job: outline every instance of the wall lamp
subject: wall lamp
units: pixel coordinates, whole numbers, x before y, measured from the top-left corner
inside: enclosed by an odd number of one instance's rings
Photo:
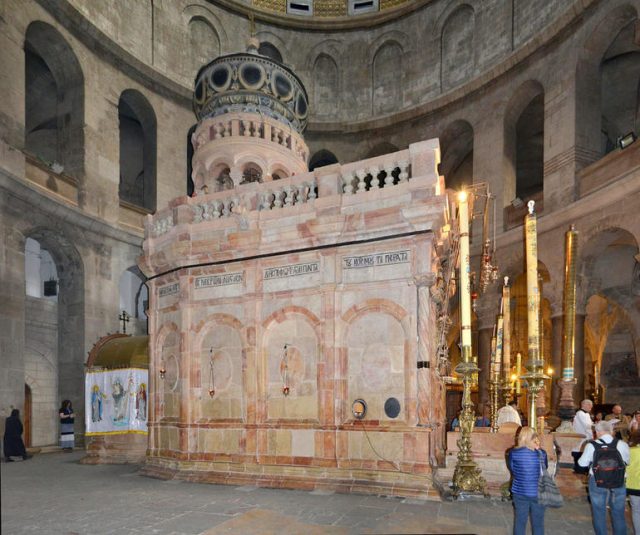
[[[620,149],[624,149],[628,147],[630,145],[637,140],[637,135],[632,131],[618,138],[617,144]]]

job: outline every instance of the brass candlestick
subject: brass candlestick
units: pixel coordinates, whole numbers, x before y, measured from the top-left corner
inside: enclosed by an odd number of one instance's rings
[[[482,476],[480,470],[472,458],[471,434],[474,426],[475,416],[471,399],[471,386],[473,377],[479,370],[472,358],[471,327],[471,296],[469,274],[470,270],[469,255],[469,217],[467,192],[463,191],[458,196],[460,246],[460,302],[462,361],[455,369],[456,373],[462,375],[463,388],[462,411],[459,417],[461,436],[457,443],[459,449],[456,466],[453,476],[453,493],[456,497],[464,493],[481,493],[486,494],[486,482]]]

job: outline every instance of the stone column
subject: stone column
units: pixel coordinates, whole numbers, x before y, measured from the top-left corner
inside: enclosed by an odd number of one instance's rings
[[[481,410],[485,403],[489,401],[490,358],[491,348],[491,341],[493,333],[493,327],[482,327],[478,329],[478,366],[480,369],[478,381],[478,410]]]
[[[555,414],[557,411],[560,393],[560,389],[557,382],[562,378],[562,347],[563,325],[563,317],[561,313],[556,313],[552,305],[552,331],[551,336],[552,340],[551,355],[549,360],[554,371],[551,382],[551,414]]]
[[[579,406],[580,402],[585,398],[585,372],[584,335],[584,328],[586,316],[585,311],[576,312],[575,327],[575,348],[574,373],[576,380],[576,387],[574,391],[574,399],[577,406]]]

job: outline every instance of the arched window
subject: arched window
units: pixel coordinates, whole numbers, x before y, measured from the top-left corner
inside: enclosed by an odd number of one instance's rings
[[[311,158],[309,165],[309,170],[312,171],[317,168],[338,163],[336,156],[331,152],[327,150],[323,149],[314,154]]]
[[[216,178],[216,191],[221,191],[226,190],[233,189],[234,185],[233,181],[230,174],[230,167],[225,167],[221,169]]]
[[[272,44],[268,42],[261,42],[258,49],[258,54],[268,57],[273,60],[279,63],[283,63],[283,59],[281,54],[279,50]]]
[[[544,94],[540,93],[533,98],[522,112],[516,123],[516,198],[525,199],[532,197],[543,190],[543,162],[544,128]]]
[[[25,36],[25,150],[51,166],[54,171],[67,173],[77,178],[82,176],[84,169],[84,80],[80,65],[72,49],[56,29],[43,22],[38,21],[30,24]]]
[[[126,90],[121,94],[118,107],[120,140],[120,184],[119,191],[121,200],[152,212],[156,209],[156,154],[157,150],[156,131],[156,119],[154,111],[143,95],[134,90]]]
[[[190,51],[191,53],[191,75],[195,76],[197,72],[202,66],[207,64],[220,55],[220,40],[218,34],[210,23],[204,17],[194,17],[189,22]]]
[[[262,182],[262,170],[255,164],[251,163],[246,165],[243,171],[241,184],[244,184],[254,182]]]
[[[474,136],[473,127],[466,121],[462,120],[458,120],[449,125],[444,131],[440,137],[441,157],[441,162],[439,168],[439,173],[444,176],[445,180],[446,188],[451,189],[458,190],[465,186],[473,185],[473,158]]]

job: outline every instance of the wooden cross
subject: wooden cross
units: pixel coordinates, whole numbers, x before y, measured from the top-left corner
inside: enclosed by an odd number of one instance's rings
[[[119,320],[122,322],[123,334],[126,334],[126,325],[130,320],[130,316],[123,310],[121,314],[119,316]]]

